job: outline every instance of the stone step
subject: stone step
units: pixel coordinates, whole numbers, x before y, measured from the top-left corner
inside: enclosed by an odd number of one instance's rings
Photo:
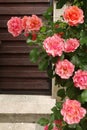
[[[51,114],[51,109],[55,104],[55,99],[52,99],[51,96],[45,96],[29,95],[0,95],[0,122],[17,123],[25,122],[26,123],[35,122],[41,117],[49,117],[50,112]]]
[[[38,124],[32,123],[0,123],[0,130],[44,130],[43,127],[39,126]]]

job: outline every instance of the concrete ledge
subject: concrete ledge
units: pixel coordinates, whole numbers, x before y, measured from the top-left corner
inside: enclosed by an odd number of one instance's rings
[[[14,114],[12,113],[19,114],[32,113],[32,114],[36,113],[34,114],[41,114],[39,113],[44,114],[42,113],[47,114],[51,113],[51,110],[50,110],[55,104],[55,99],[52,99],[51,96],[36,96],[32,95],[34,96],[30,95],[0,95],[0,107],[1,105],[0,109],[0,113],[7,114],[7,113],[10,114]]]
[[[19,123],[24,122],[26,123],[31,122],[29,123],[36,122],[40,117],[44,117],[49,118],[50,112],[51,114],[51,109],[55,104],[56,100],[51,98],[51,96],[45,96],[29,95],[0,95],[0,122],[3,123],[1,122],[7,123],[5,122],[10,123]]]
[[[43,127],[40,126],[36,124],[32,123],[0,123],[0,130],[43,130]]]

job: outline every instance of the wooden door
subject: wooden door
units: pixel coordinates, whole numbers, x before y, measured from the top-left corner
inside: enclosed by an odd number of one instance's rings
[[[16,93],[21,94],[19,93],[28,94],[41,94],[50,95],[51,93],[51,82],[48,77],[46,73],[47,72],[40,72],[38,69],[36,64],[32,64],[29,60],[29,51],[33,48],[29,46],[28,46],[25,41],[25,37],[21,35],[19,37],[15,38],[8,33],[7,28],[7,24],[6,26],[7,20],[11,18],[11,16],[20,16],[35,14],[41,17],[42,17],[42,13],[49,7],[49,1],[47,0],[0,0],[0,93]]]

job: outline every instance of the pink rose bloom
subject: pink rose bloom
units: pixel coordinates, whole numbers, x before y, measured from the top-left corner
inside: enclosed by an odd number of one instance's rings
[[[48,126],[47,124],[44,128],[44,130],[48,130]]]
[[[79,71],[76,71],[74,76],[73,79],[73,80],[75,87],[80,88],[80,90],[87,89],[87,71],[77,70]]]
[[[42,26],[42,20],[38,17],[36,15],[32,15],[32,17],[29,17],[26,22],[26,28],[29,32],[32,31],[39,31]]]
[[[71,62],[66,59],[62,61],[58,61],[56,64],[55,73],[61,77],[62,79],[66,79],[70,78],[70,75],[71,77],[74,71],[74,66]]]
[[[27,30],[26,25],[27,20],[31,17],[25,16],[22,18],[22,26],[24,30]]]
[[[64,40],[59,36],[55,34],[51,37],[49,37],[45,39],[43,43],[43,47],[46,51],[48,54],[49,55],[53,56],[53,57],[57,56],[61,56],[63,52],[64,48]]]
[[[21,18],[16,17],[12,17],[7,23],[8,29],[9,34],[10,33],[15,37],[19,35],[19,33],[20,35],[23,29],[22,26],[22,22]]]
[[[77,26],[79,24],[84,22],[84,19],[83,10],[79,8],[76,6],[71,6],[67,8],[64,13],[63,17],[66,22],[71,26]]]
[[[80,44],[78,40],[76,39],[71,38],[69,39],[65,42],[64,49],[64,51],[68,53],[70,52],[74,52],[79,46]]]
[[[79,123],[82,118],[85,117],[86,113],[86,109],[85,109],[82,107],[81,106],[80,102],[79,102],[76,100],[71,100],[67,99],[63,104],[63,106],[61,110],[61,114],[63,115],[63,120],[69,124]]]
[[[52,130],[61,130],[55,126]]]

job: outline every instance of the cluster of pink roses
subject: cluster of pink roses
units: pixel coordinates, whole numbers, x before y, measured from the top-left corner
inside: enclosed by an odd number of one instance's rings
[[[9,33],[11,33],[14,37],[19,36],[22,32],[23,30],[25,33],[25,35],[29,34],[29,32],[33,32],[31,33],[38,31],[39,31],[42,26],[42,20],[38,17],[35,15],[30,16],[32,17],[28,16],[24,16],[22,19],[18,17],[12,17],[7,23]]]
[[[74,52],[79,46],[80,45],[79,40],[78,40],[75,38],[71,38],[66,40],[66,41],[58,35],[56,34],[55,34],[51,37],[49,37],[44,40],[43,45],[44,48],[48,54],[53,56],[53,57],[57,56],[61,56],[63,52],[63,51],[69,53],[70,52]]]
[[[55,34],[51,37],[49,37],[44,40],[43,45],[44,48],[48,54],[49,55],[53,56],[53,57],[57,56],[61,56],[63,52],[63,51],[67,53],[72,52],[74,52],[80,45],[79,40],[78,40],[75,38],[71,38],[65,41],[64,40],[64,39],[59,36]],[[64,61],[57,60],[59,61],[56,63],[55,73],[61,77],[63,79],[69,79],[73,74],[75,66],[69,61],[66,59],[62,60]],[[73,81],[75,86],[80,88],[81,89],[87,89],[87,71],[83,71],[79,70],[76,72],[75,73],[75,74],[73,78]]]
[[[48,54],[49,55],[53,56],[53,57],[57,56],[61,56],[63,52],[63,51],[67,53],[72,52],[74,52],[79,46],[80,45],[79,40],[78,40],[75,38],[71,38],[65,41],[65,40],[56,34],[55,34],[51,37],[49,37],[44,40],[43,45],[44,48]],[[74,71],[74,65],[72,63],[65,59],[66,60],[60,61],[59,60],[56,64],[56,68],[55,70],[56,74],[58,74],[61,78],[68,79],[71,75],[72,77],[72,75]]]

